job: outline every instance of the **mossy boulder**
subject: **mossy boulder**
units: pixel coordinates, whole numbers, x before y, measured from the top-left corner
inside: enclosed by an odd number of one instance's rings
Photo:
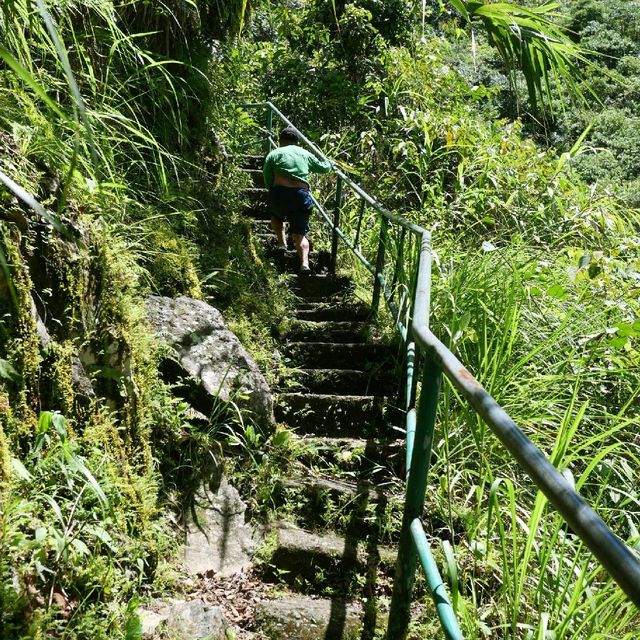
[[[264,377],[251,357],[234,334],[226,328],[221,312],[204,302],[183,296],[174,299],[158,296],[150,296],[146,303],[149,322],[160,339],[169,347],[171,356],[166,358],[163,370],[166,376],[175,378],[184,377],[188,379],[187,393],[190,404],[203,413],[210,414],[221,403],[233,402],[239,407],[250,413],[250,417],[264,425],[271,424],[273,420],[271,391]]]

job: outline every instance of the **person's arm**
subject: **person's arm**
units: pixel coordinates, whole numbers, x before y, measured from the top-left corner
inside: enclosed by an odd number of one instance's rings
[[[268,189],[273,185],[274,179],[273,158],[269,154],[264,162],[263,172],[263,176],[265,187]]]
[[[310,154],[309,161],[309,169],[314,172],[323,174],[328,173],[332,170],[332,164],[327,160],[323,160],[318,158],[312,154]]]

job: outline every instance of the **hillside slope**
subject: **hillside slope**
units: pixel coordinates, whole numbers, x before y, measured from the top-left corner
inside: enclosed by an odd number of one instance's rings
[[[434,329],[531,437],[570,477],[622,538],[637,545],[640,514],[637,480],[640,310],[638,212],[599,187],[584,184],[572,165],[589,178],[586,156],[545,149],[522,135],[522,123],[497,117],[494,85],[470,84],[460,72],[456,51],[471,44],[455,12],[426,11],[402,2],[264,4],[192,2],[153,7],[145,2],[31,3],[19,0],[1,8],[0,145],[0,420],[0,633],[7,638],[133,638],[139,597],[171,589],[175,530],[167,518],[184,470],[195,469],[223,447],[240,452],[228,460],[240,485],[266,479],[249,510],[256,519],[268,517],[274,478],[288,473],[291,451],[274,464],[272,434],[246,423],[241,440],[231,435],[238,422],[217,416],[204,427],[189,419],[190,407],[157,371],[161,353],[144,320],[144,298],[150,294],[204,298],[221,310],[273,382],[281,372],[274,339],[291,305],[278,276],[241,217],[247,180],[238,160],[263,133],[261,116],[230,104],[270,98],[388,208],[434,231]],[[483,425],[460,406],[454,390],[445,388],[427,510],[458,561],[458,577],[449,576],[467,637],[540,637],[548,631],[567,638],[633,637],[638,616],[493,441]],[[338,269],[353,278],[356,295],[369,296],[370,283],[343,253]],[[392,513],[383,528],[387,543],[396,543],[398,526]],[[376,247],[373,220],[364,223],[362,245]],[[318,198],[331,204],[332,178],[318,184]],[[344,220],[357,221],[357,201],[345,202]],[[392,319],[382,314],[376,333],[389,335]],[[579,130],[569,123],[560,133],[572,142]],[[316,523],[319,530],[331,530],[329,514]],[[637,108],[631,91],[626,110]]]

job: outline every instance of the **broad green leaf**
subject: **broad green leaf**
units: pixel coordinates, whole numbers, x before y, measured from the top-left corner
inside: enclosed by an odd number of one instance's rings
[[[272,438],[272,445],[277,448],[277,447],[281,447],[285,445],[289,441],[290,437],[290,432],[285,430],[281,430],[274,434]]]
[[[125,624],[125,640],[141,640],[142,636],[142,625],[139,617],[136,612],[135,607],[134,609],[130,612]],[[137,600],[136,605],[137,607]]]
[[[558,299],[562,299],[566,298],[567,294],[567,290],[563,286],[559,284],[554,284],[545,291],[547,295]]]
[[[11,462],[13,469],[16,474],[20,479],[28,482],[32,480],[33,476],[31,474],[20,460],[16,458],[12,458]]]
[[[66,520],[58,503],[53,496],[49,495],[44,496],[45,501],[49,504],[53,511],[59,523],[64,527],[66,522]]]
[[[107,497],[102,488],[89,469],[80,461],[78,464],[78,470],[84,475],[87,480],[88,484],[98,498],[104,508],[109,508],[109,501]]]
[[[51,421],[55,430],[59,437],[62,442],[66,441],[67,437],[66,420],[62,414],[58,413],[53,413]]]
[[[464,19],[468,21],[470,20],[469,13],[465,4],[463,0],[450,0],[455,9],[462,15]]]
[[[19,377],[17,372],[10,362],[4,359],[0,359],[0,378],[8,380],[14,380]]]
[[[51,412],[47,411],[43,411],[40,415],[38,423],[38,433],[41,434],[47,433],[51,425],[52,421],[52,416]]]
[[[75,537],[71,542],[71,544],[81,555],[90,556],[91,552],[89,548],[86,543],[81,540]]]
[[[113,552],[117,552],[117,547],[114,543],[114,541],[110,534],[102,527],[97,525],[89,525],[85,527],[85,532],[94,536],[102,542]]]

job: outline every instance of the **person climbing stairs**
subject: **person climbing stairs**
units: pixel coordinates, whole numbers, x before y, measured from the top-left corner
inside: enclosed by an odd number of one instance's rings
[[[271,151],[264,160],[263,171],[264,184],[268,191],[269,208],[271,217],[270,222],[277,241],[277,250],[286,251],[287,243],[285,232],[285,222],[287,222],[300,263],[299,271],[301,275],[308,275],[311,271],[309,264],[309,255],[310,247],[307,235],[310,229],[309,219],[313,210],[313,201],[309,188],[309,172],[328,173],[332,167],[327,160],[317,158],[310,152],[300,146],[298,132],[292,127],[285,127],[279,134],[279,147]]]

